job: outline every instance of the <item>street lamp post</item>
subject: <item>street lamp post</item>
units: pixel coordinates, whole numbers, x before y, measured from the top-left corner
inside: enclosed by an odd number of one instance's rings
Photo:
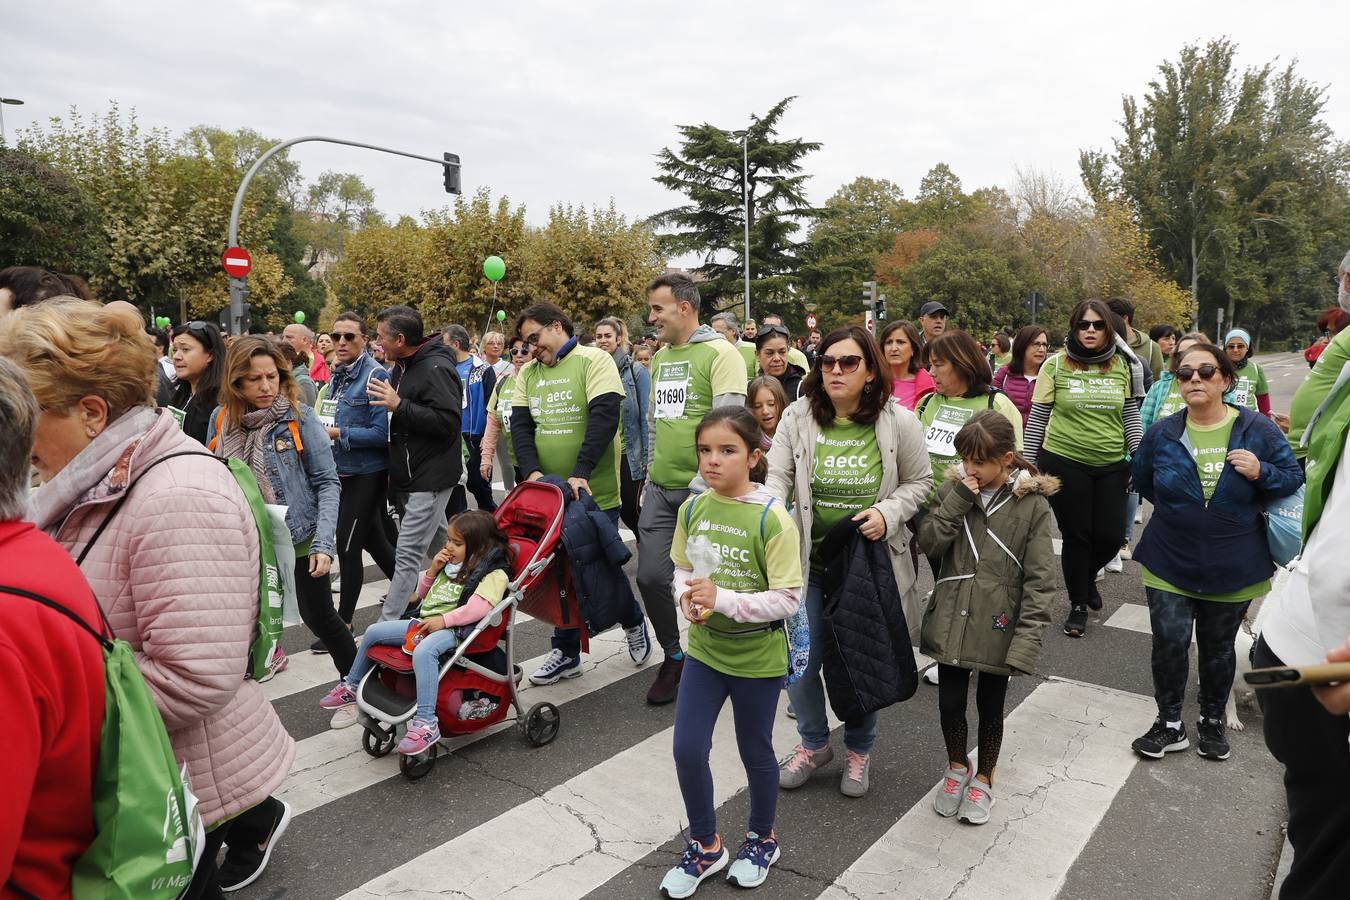
[[[3,105],[23,105],[24,101],[16,98],[0,97],[0,143],[6,142],[6,134],[3,119]]]
[[[744,268],[744,320],[749,322],[751,315],[750,286],[750,212],[748,194],[748,129],[732,132],[733,136],[740,137],[743,149],[743,180],[744,248],[743,252]]]

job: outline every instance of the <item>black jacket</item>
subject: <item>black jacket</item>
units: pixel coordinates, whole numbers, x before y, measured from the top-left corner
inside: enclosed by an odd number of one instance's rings
[[[216,397],[193,396],[190,384],[181,380],[174,388],[173,394],[168,404],[184,411],[183,432],[203,445],[207,443],[210,424],[210,417],[216,405]]]
[[[622,567],[631,559],[631,554],[608,515],[601,511],[588,493],[582,493],[580,500],[573,500],[571,487],[561,478],[549,476],[540,480],[560,487],[565,497],[564,521],[561,535],[572,582],[587,633],[593,637],[620,623],[624,613],[636,606],[636,599],[628,578]]]
[[[459,483],[463,469],[461,443],[462,388],[453,352],[438,339],[432,338],[421,345],[415,353],[395,367],[391,380],[401,400],[390,421],[390,488],[397,493],[445,491]]]
[[[846,518],[828,533],[820,549],[821,558],[832,560],[822,581],[825,636],[821,650],[825,686],[834,712],[844,722],[857,722],[866,714],[912,697],[917,688],[917,672],[901,598],[891,565],[886,541],[870,541],[857,532],[858,523]]]

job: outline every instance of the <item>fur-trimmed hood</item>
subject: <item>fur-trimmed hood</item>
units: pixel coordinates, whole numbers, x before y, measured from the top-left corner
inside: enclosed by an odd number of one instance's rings
[[[1014,471],[1010,480],[1012,494],[1019,500],[1029,495],[1039,494],[1048,498],[1060,491],[1061,483],[1057,477],[1046,474],[1033,474],[1025,470],[1019,469]],[[949,466],[945,474],[945,480],[959,482],[963,481],[965,473],[961,463],[957,462]]]

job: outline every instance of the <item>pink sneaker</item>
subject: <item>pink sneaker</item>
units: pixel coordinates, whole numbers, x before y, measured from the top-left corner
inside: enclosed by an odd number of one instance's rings
[[[333,689],[320,700],[321,709],[336,710],[345,708],[355,704],[357,700],[354,690],[344,681],[340,681]]]
[[[277,674],[287,668],[289,659],[281,647],[277,646],[271,663],[262,677],[258,679],[259,684],[269,681]]]
[[[435,718],[425,719],[415,717],[410,721],[405,735],[396,748],[400,754],[411,755],[421,753],[440,740],[441,736],[438,723]]]

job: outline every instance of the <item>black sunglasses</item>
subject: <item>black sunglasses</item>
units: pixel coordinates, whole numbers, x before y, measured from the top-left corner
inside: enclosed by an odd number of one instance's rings
[[[1198,367],[1184,366],[1178,368],[1176,372],[1176,376],[1180,381],[1185,382],[1192,380],[1193,376],[1198,373],[1202,380],[1210,380],[1220,371],[1218,366],[1211,364],[1204,364]]]
[[[785,326],[774,324],[771,324],[758,327],[756,338],[767,335],[778,335],[786,338],[790,338],[790,332]]]
[[[845,355],[839,356],[823,355],[818,358],[821,371],[833,371],[837,366],[843,374],[851,374],[857,371],[863,361],[863,357],[859,355]]]
[[[340,343],[344,341],[355,341],[360,335],[355,332],[339,332],[335,331],[329,333],[329,337],[336,343]]]
[[[1083,321],[1079,323],[1077,327],[1079,331],[1086,331],[1090,330],[1101,331],[1105,331],[1107,327],[1107,323],[1099,319],[1094,321]]]
[[[514,356],[526,356],[530,354],[529,346],[515,346],[510,349],[510,354]]]

